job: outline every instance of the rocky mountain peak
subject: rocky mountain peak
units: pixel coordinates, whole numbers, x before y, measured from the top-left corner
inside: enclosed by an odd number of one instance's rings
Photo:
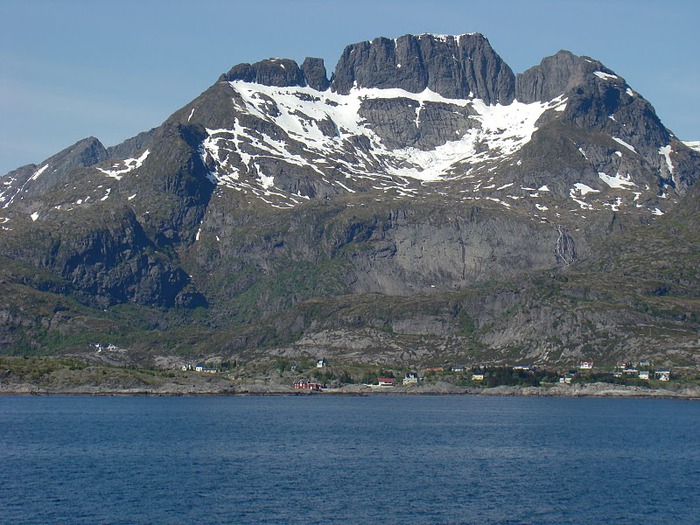
[[[464,99],[473,97],[483,100],[488,104],[509,104],[514,98],[515,77],[512,71],[494,50],[483,35],[477,33],[457,36],[425,34],[416,36],[407,35],[394,39],[381,37],[373,40],[357,43],[346,47],[336,67],[331,89],[345,95],[355,86],[370,88],[400,88],[413,93],[419,93],[427,88],[447,98]]]
[[[5,178],[3,187],[0,191],[0,207],[4,208],[15,202],[24,198],[21,194],[38,196],[46,192],[72,172],[78,169],[95,165],[109,158],[109,154],[100,141],[94,137],[88,137],[77,142],[46,160],[39,165],[32,164],[21,167],[7,174]]]
[[[202,345],[222,355],[284,343],[315,356],[334,344],[344,353],[346,341],[369,340],[367,355],[380,348],[437,360],[436,348],[480,362],[516,355],[540,356],[542,362],[608,350],[615,359],[640,350],[638,326],[653,326],[660,339],[647,342],[649,352],[672,341],[671,352],[696,347],[698,326],[692,302],[698,296],[696,219],[700,154],[678,141],[662,124],[649,103],[602,63],[563,50],[516,77],[482,35],[443,36],[427,34],[357,43],[346,47],[330,83],[322,59],[271,59],[236,66],[160,126],[106,150],[95,138],[85,139],[44,162],[13,171],[0,184],[0,295],[11,307],[0,311],[0,334],[11,334],[10,344],[24,343],[23,322],[41,337],[55,327],[84,341],[83,313],[98,307],[96,325],[112,334],[109,306],[128,303],[135,320],[147,308],[180,308],[172,323],[191,322],[192,335],[212,331]],[[68,294],[84,305],[54,322],[44,323],[57,294]],[[613,293],[625,294],[615,307]]]
[[[300,67],[295,60],[288,59],[270,58],[252,64],[244,63],[234,66],[231,70],[220,77],[219,81],[240,81],[254,83],[272,87],[308,86],[319,91],[326,91],[330,85],[323,59],[319,58],[307,57]]]
[[[304,74],[299,66],[294,60],[288,59],[270,58],[252,64],[244,63],[234,66],[229,72],[222,75],[219,80],[228,81],[237,81],[252,82],[268,86],[284,87],[289,86],[305,86],[305,81]]]
[[[327,73],[323,59],[317,58],[307,57],[301,65],[301,69],[305,77],[308,86],[319,91],[324,91],[328,89],[330,85],[330,83],[327,77]]]
[[[610,77],[615,76],[613,72],[599,62],[586,57],[577,56],[566,50],[562,50],[554,55],[543,59],[539,65],[532,67],[516,77],[516,99],[521,102],[528,103],[539,101],[548,101],[562,94],[567,93],[587,80],[597,71]]]

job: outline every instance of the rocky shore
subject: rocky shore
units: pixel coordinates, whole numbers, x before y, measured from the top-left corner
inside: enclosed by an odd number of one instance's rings
[[[599,383],[532,387],[502,386],[492,388],[470,387],[461,387],[446,383],[436,383],[414,386],[381,387],[362,385],[347,385],[339,388],[327,389],[317,392],[301,392],[283,384],[264,384],[260,382],[242,383],[215,380],[188,383],[180,382],[167,382],[151,385],[126,385],[114,386],[90,384],[60,387],[27,383],[10,383],[0,382],[0,395],[79,395],[102,396],[137,395],[164,396],[220,396],[243,395],[353,395],[357,396],[374,395],[468,395],[493,396],[584,397],[673,398],[682,399],[700,399],[700,386],[688,386],[672,389],[660,389]]]

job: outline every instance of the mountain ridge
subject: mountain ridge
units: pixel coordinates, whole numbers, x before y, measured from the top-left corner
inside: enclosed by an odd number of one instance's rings
[[[604,360],[653,353],[676,363],[696,363],[698,285],[693,263],[698,241],[688,229],[694,217],[700,156],[663,126],[649,103],[602,63],[563,50],[516,76],[481,35],[439,36],[426,34],[347,45],[330,80],[322,60],[274,59],[236,66],[158,127],[108,149],[91,137],[37,165],[25,166],[5,176],[0,194],[0,241],[7,268],[2,284],[13,301],[0,315],[8,334],[2,347],[86,352],[74,325],[78,317],[93,327],[116,322],[113,332],[95,329],[97,339],[114,332],[139,360],[170,352],[258,356],[326,353],[350,359],[500,361],[517,358],[563,363],[588,354]],[[642,238],[678,255],[677,272],[638,273],[642,286],[626,275],[606,275],[598,269],[617,267],[616,256],[636,269],[645,255],[632,246]],[[48,315],[22,302],[21,296],[55,295],[62,306]],[[131,329],[119,312],[127,308],[152,321]],[[188,331],[189,351],[171,339],[179,327]],[[654,325],[655,336],[642,339],[635,325]],[[672,242],[683,235],[688,249]],[[153,345],[147,352],[139,337]]]

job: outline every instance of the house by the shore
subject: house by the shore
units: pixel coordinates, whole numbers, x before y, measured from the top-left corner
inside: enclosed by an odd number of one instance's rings
[[[312,382],[305,380],[298,380],[293,383],[293,387],[295,390],[310,391],[321,391],[324,386],[320,383],[316,382]]]

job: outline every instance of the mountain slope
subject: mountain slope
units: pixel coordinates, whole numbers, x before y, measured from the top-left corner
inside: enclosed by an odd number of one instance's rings
[[[0,343],[5,352],[17,347],[87,352],[85,344],[70,337],[50,344],[52,330],[75,333],[66,319],[114,320],[111,329],[94,328],[94,340],[118,339],[142,360],[145,340],[152,356],[191,350],[220,355],[332,354],[360,360],[407,361],[457,359],[463,362],[527,360],[567,363],[585,355],[609,361],[625,356],[652,355],[686,365],[697,365],[698,297],[696,215],[700,153],[681,142],[660,122],[650,103],[600,62],[562,51],[516,76],[479,33],[459,36],[417,35],[348,45],[329,80],[322,60],[271,59],[237,66],[157,128],[107,150],[95,139],[86,139],[41,164],[21,168],[5,176],[0,194],[0,246],[6,261],[3,285],[10,302],[2,317],[7,334]],[[59,315],[37,312],[35,294],[76,301]],[[155,318],[163,320],[130,327],[139,317]]]

